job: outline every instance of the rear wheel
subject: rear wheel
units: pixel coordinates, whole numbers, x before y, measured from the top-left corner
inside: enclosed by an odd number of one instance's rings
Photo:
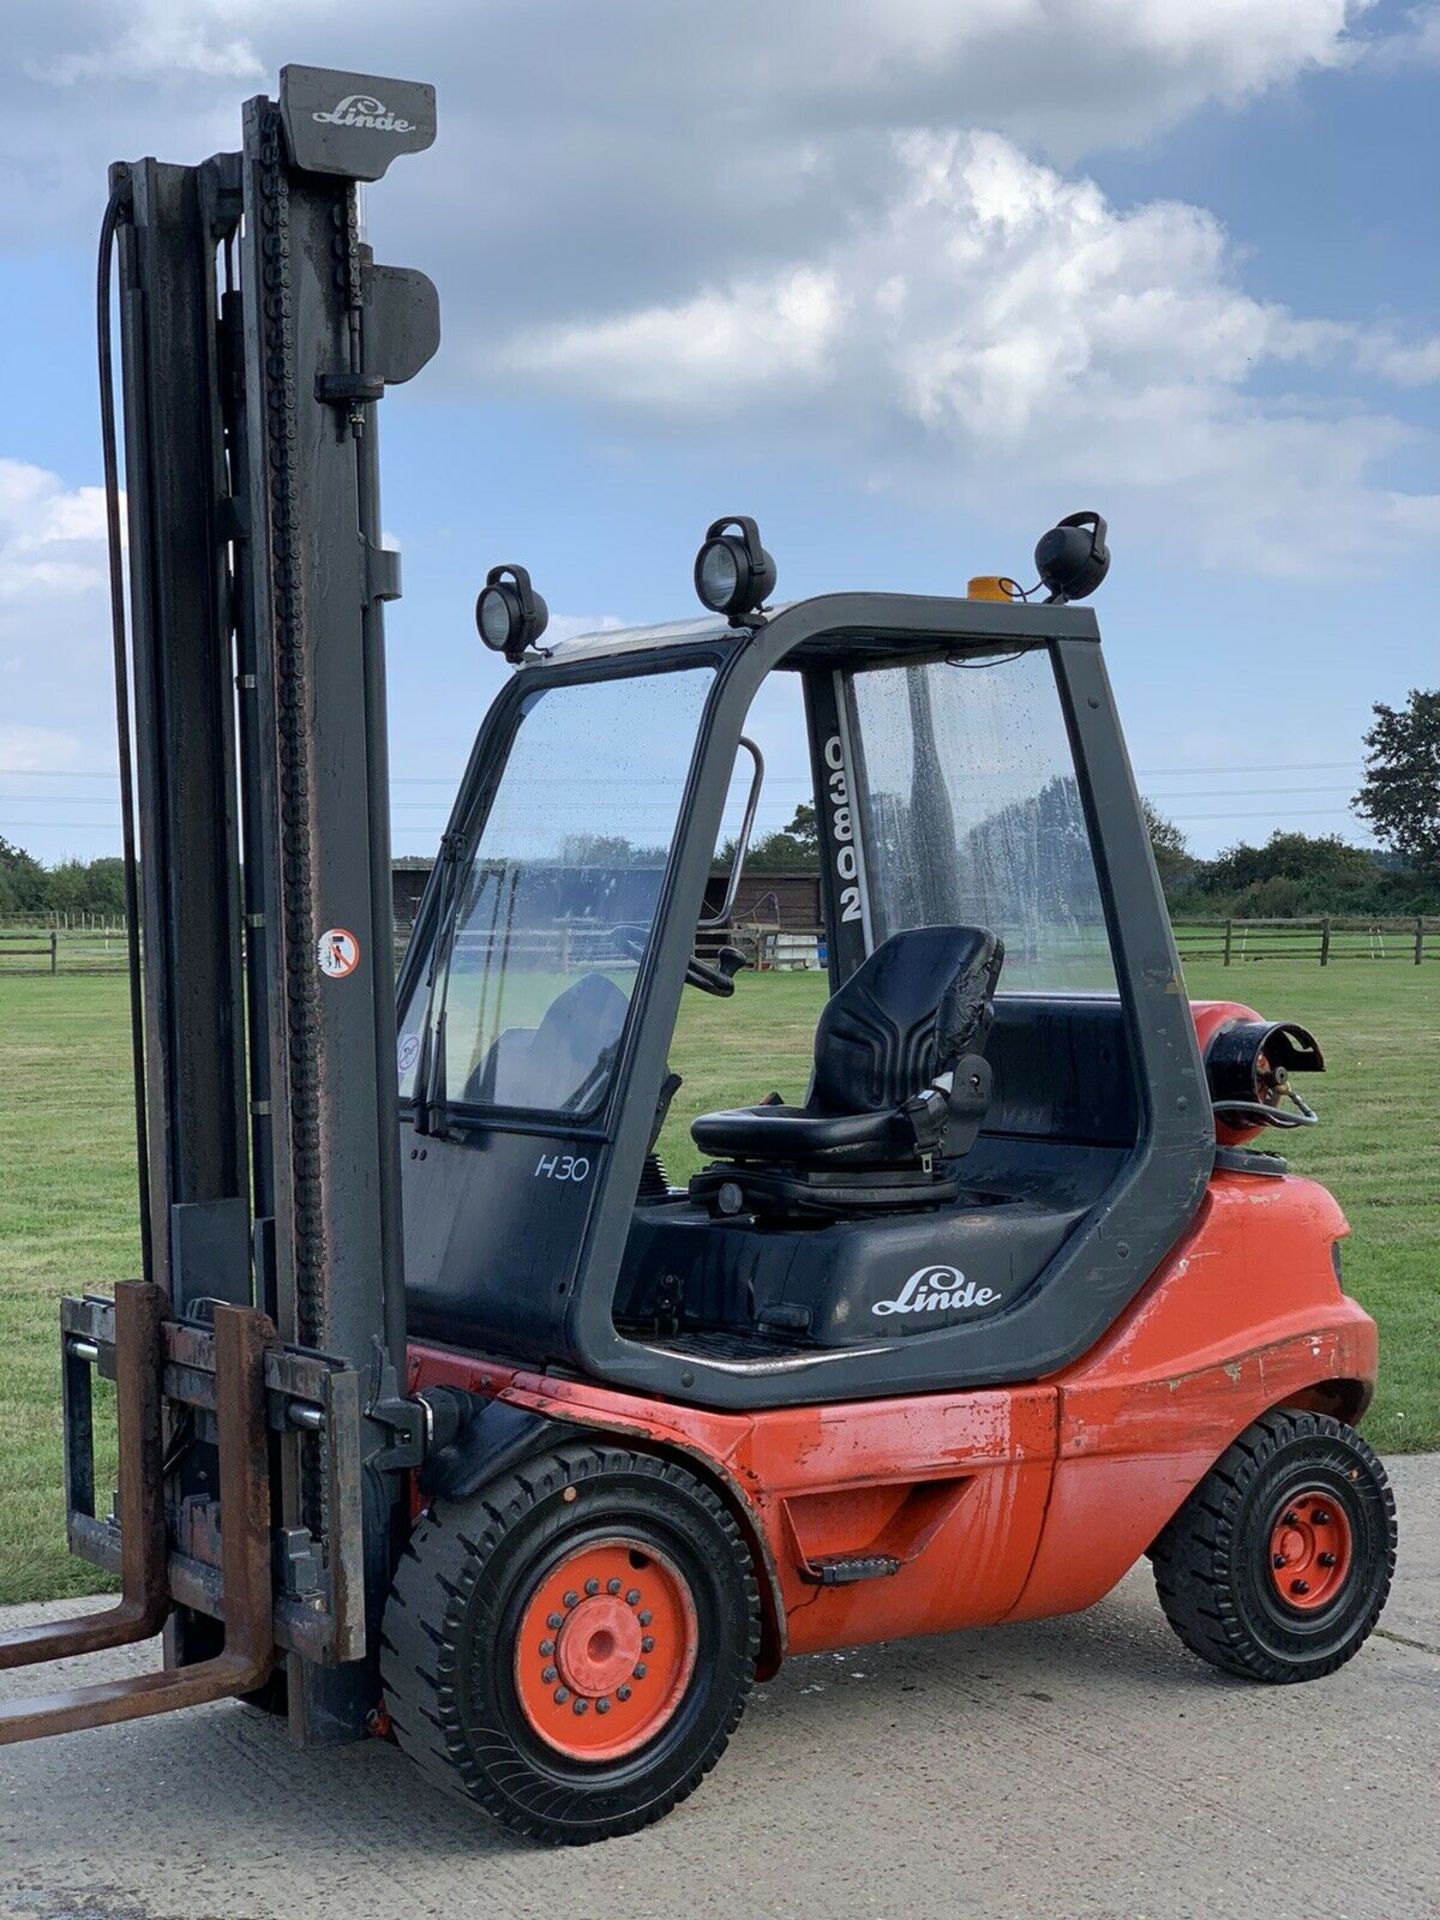
[[[631,1831],[658,1819],[691,1792],[719,1757],[743,1711],[759,1644],[759,1593],[750,1554],[732,1515],[709,1488],[675,1464],[619,1448],[573,1445],[539,1456],[462,1503],[440,1503],[419,1523],[396,1577],[385,1615],[381,1657],[386,1703],[400,1745],[433,1776],[530,1837],[578,1845]]]
[[[1194,1491],[1151,1549],[1159,1598],[1171,1625],[1190,1649],[1225,1672],[1274,1683],[1298,1682],[1328,1675],[1354,1656],[1372,1631],[1387,1598],[1395,1562],[1396,1525],[1393,1495],[1379,1459],[1354,1430],[1327,1415],[1281,1410],[1265,1415],[1241,1435]]]

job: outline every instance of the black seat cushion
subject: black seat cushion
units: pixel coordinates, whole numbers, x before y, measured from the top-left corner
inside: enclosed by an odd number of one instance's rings
[[[895,1110],[839,1115],[817,1114],[813,1109],[778,1105],[722,1111],[698,1117],[692,1124],[692,1139],[707,1153],[728,1160],[757,1160],[771,1163],[806,1164],[821,1160],[878,1163],[915,1158],[915,1137],[903,1114]]]
[[[885,941],[829,1000],[817,1026],[813,1088],[805,1108],[769,1105],[702,1115],[692,1124],[692,1138],[703,1151],[724,1159],[795,1165],[842,1163],[880,1166],[917,1158],[916,1133],[904,1107],[965,1055],[982,1053],[1003,954],[1002,942],[987,930],[964,927],[931,927],[905,931]]]

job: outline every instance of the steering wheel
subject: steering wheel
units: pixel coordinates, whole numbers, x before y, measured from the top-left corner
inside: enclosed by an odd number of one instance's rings
[[[692,954],[687,963],[684,977],[687,984],[718,997],[732,997],[735,991],[734,976],[742,969],[752,964],[738,948],[728,945],[719,949],[714,967]],[[649,935],[649,928],[632,925],[620,925],[613,930],[616,942],[627,956],[638,961],[643,958]]]

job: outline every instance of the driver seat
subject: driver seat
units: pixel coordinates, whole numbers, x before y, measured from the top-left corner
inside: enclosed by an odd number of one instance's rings
[[[689,1184],[691,1196],[713,1214],[782,1217],[938,1205],[955,1196],[959,1182],[942,1164],[969,1151],[989,1100],[991,1076],[984,1052],[1004,950],[998,936],[982,928],[941,926],[907,930],[884,941],[828,1001],[816,1029],[813,1083],[805,1107],[786,1107],[776,1096],[760,1106],[701,1115],[690,1129],[697,1146],[718,1158]]]

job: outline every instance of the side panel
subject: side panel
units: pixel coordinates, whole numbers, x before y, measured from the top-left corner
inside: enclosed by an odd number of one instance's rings
[[[639,1445],[685,1455],[726,1488],[746,1519],[767,1573],[779,1639],[793,1651],[812,1651],[996,1621],[1020,1596],[1036,1550],[1052,1471],[1058,1396],[1047,1387],[732,1415],[647,1401],[551,1376],[520,1373],[439,1347],[411,1345],[410,1388],[450,1385],[576,1426],[592,1426]],[[896,1573],[851,1584],[823,1584],[823,1563],[882,1555],[900,1562]]]
[[[1056,1404],[1052,1391],[1033,1388],[917,1403],[882,1402],[759,1417],[750,1440],[730,1460],[762,1519],[778,1566],[791,1652],[805,1652],[992,1622],[1002,1617],[1022,1590],[1037,1544],[1051,1476]],[[817,1562],[886,1553],[903,1562],[892,1576],[836,1587],[816,1584]]]
[[[1060,1392],[1059,1456],[1051,1505],[1033,1572],[1012,1618],[1044,1616],[1086,1607],[1104,1595],[1136,1561],[1226,1447],[1262,1412],[1328,1382],[1347,1383],[1352,1412],[1368,1403],[1378,1361],[1375,1323],[1339,1287],[1333,1249],[1349,1228],[1329,1192],[1308,1181],[1216,1173],[1197,1229],[1086,1361],[1057,1380]]]
[[[610,1147],[602,1134],[560,1135],[502,1130],[470,1131],[457,1138],[424,1137],[407,1127],[402,1138],[408,1318],[415,1335],[452,1340],[491,1339],[513,1356],[542,1364],[563,1352],[562,1328],[598,1180],[602,1177]]]

